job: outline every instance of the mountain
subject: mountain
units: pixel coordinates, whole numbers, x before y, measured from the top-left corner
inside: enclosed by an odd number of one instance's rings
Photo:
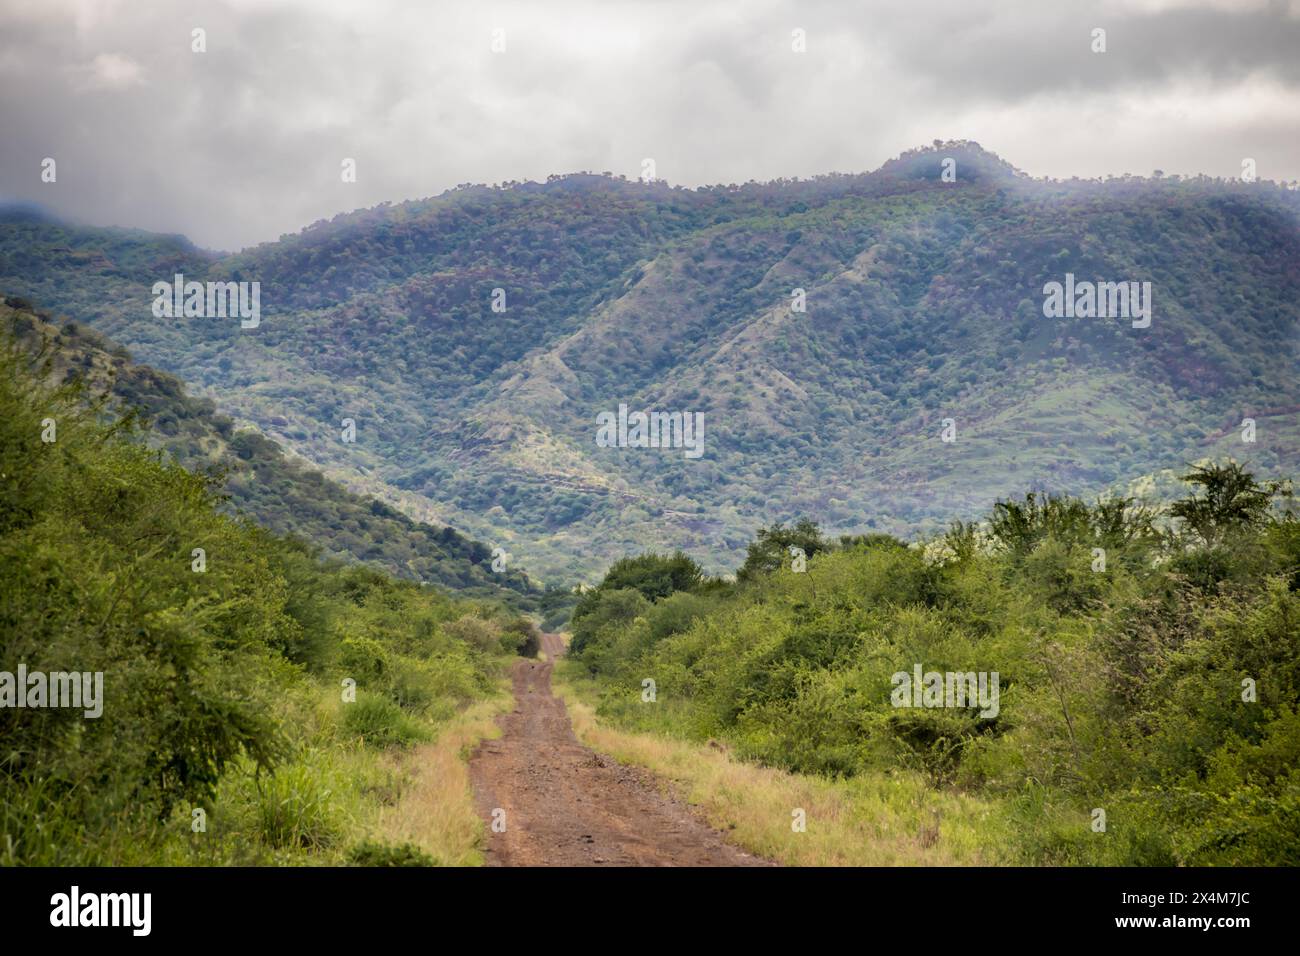
[[[280,535],[294,535],[317,547],[327,557],[367,564],[401,578],[438,585],[464,596],[497,599],[519,610],[540,610],[544,596],[540,588],[516,568],[493,573],[490,548],[449,528],[419,523],[379,501],[346,490],[253,429],[238,429],[230,418],[217,413],[211,400],[190,397],[178,378],[132,361],[126,350],[75,321],[57,326],[49,315],[35,313],[25,301],[11,297],[0,301],[0,329],[14,334],[27,350],[50,361],[49,374],[56,382],[80,377],[123,411],[134,410],[150,427],[148,433],[155,445],[188,470],[218,475],[229,509]]]
[[[974,143],[935,143],[865,174],[691,189],[590,174],[451,190],[439,197],[353,212],[235,255],[219,256],[172,237],[0,216],[0,286],[100,329],[345,484],[415,517],[460,527],[552,581],[587,578],[627,552],[682,547],[714,571],[734,568],[758,526],[805,515],[833,533],[925,534],[1029,487],[1082,495],[1149,482],[1148,476],[1212,456],[1235,455],[1263,473],[1295,473],[1299,458],[1300,195],[1272,183],[1154,177],[1062,182],[1031,179]],[[151,286],[180,272],[189,280],[260,282],[262,320],[244,330],[236,319],[155,319]],[[597,445],[597,417],[620,408],[704,414],[704,453]],[[1044,287],[1077,281],[1150,283],[1150,327],[1122,318],[1046,318]],[[342,419],[356,422],[356,443],[339,440]],[[1254,443],[1242,442],[1244,418],[1254,419]],[[806,311],[791,308],[802,288]]]

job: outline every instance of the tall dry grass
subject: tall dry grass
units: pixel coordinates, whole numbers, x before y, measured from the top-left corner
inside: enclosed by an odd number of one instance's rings
[[[971,797],[937,792],[912,774],[859,776],[845,781],[800,775],[739,761],[722,744],[703,745],[653,734],[624,732],[601,721],[586,698],[588,693],[561,673],[554,678],[555,691],[565,700],[577,736],[584,744],[619,761],[648,769],[662,776],[714,826],[728,833],[731,841],[750,852],[789,866],[987,865],[1011,862],[1006,819],[989,803]],[[807,829],[797,833],[793,827],[796,810],[803,810]]]
[[[483,863],[484,825],[476,811],[468,768],[468,756],[481,741],[501,735],[494,718],[511,707],[511,697],[506,692],[474,704],[443,725],[435,741],[385,756],[405,779],[396,802],[378,809],[373,826],[374,838],[390,844],[413,843],[432,856],[440,865],[471,866]]]

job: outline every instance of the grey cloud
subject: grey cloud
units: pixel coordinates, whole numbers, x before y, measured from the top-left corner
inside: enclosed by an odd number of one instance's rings
[[[275,238],[343,210],[435,194],[458,183],[516,180],[587,168],[637,175],[643,157],[655,158],[659,176],[687,185],[864,170],[932,138],[974,138],[1034,175],[1174,172],[1234,175],[1242,156],[1257,157],[1263,177],[1288,180],[1300,177],[1299,21],[1281,8],[1232,10],[1187,6],[1148,12],[1089,4],[1011,0],[897,5],[788,0],[703,4],[690,0],[610,4],[584,0],[478,3],[230,1],[177,5],[146,0],[105,5],[7,0],[0,8],[0,197],[38,202],[71,219],[184,233],[204,246],[230,249]],[[1092,26],[1107,28],[1110,52],[1098,57],[1087,50]],[[508,53],[496,57],[488,49],[492,26],[507,28]],[[40,183],[40,160],[49,155],[59,162],[58,184]],[[190,53],[190,28],[208,30],[208,53]],[[340,183],[342,158],[358,160],[358,183]],[[807,30],[808,53],[790,52],[790,30]],[[1217,89],[1249,115],[1206,100]]]
[[[1300,86],[1300,22],[1279,8],[1231,12],[1213,9],[1175,9],[1156,14],[1116,15],[1047,3],[1006,16],[940,19],[946,39],[935,43],[936,22],[904,21],[889,49],[895,69],[915,71],[953,100],[985,99],[1009,103],[1042,93],[1116,91],[1155,87],[1183,76],[1215,83],[1233,83],[1255,76],[1274,78],[1290,87]],[[1097,55],[1090,47],[1094,27],[1106,29],[1107,52]]]

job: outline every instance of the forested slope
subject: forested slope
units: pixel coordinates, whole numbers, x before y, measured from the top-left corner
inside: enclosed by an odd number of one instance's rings
[[[1275,183],[1160,177],[1061,182],[1031,179],[972,143],[943,143],[907,153],[872,173],[692,189],[587,174],[451,191],[440,196],[349,213],[229,257],[204,253],[177,239],[13,217],[0,228],[0,286],[97,327],[356,489],[503,547],[542,578],[574,581],[645,545],[687,548],[715,572],[735,564],[758,526],[804,514],[837,532],[929,533],[994,501],[1012,472],[1027,484],[1081,495],[1121,486],[1207,456],[1235,455],[1270,473],[1300,468],[1300,197]],[[187,277],[261,282],[264,317],[256,330],[225,320],[153,318],[150,285],[183,270]],[[596,417],[619,407],[704,414],[705,453],[596,447]],[[1123,318],[1047,318],[1044,287],[1069,275],[1082,281],[1151,283],[1151,323],[1142,329]],[[344,448],[335,438],[343,417],[357,421],[357,444]],[[1253,444],[1241,441],[1243,419],[1256,421]],[[945,419],[953,422],[955,442],[941,441]]]

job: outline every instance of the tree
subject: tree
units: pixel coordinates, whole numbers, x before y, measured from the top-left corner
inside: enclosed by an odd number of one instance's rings
[[[679,591],[689,591],[699,586],[704,579],[703,568],[680,550],[669,556],[649,553],[619,560],[609,570],[597,588],[585,593],[576,606],[572,619],[575,623],[593,610],[604,592],[633,588],[649,601],[653,602]]]
[[[584,595],[584,604],[590,600],[586,611],[581,617],[575,612],[569,651],[570,655],[580,656],[605,633],[624,629],[649,608],[649,602],[635,588],[624,588],[611,590],[595,589]],[[595,670],[590,660],[587,665]]]
[[[1272,499],[1282,491],[1278,482],[1268,482],[1262,485],[1239,463],[1231,461],[1224,465],[1211,464],[1194,468],[1189,474],[1181,476],[1181,480],[1200,487],[1204,493],[1177,500],[1170,508],[1170,515],[1183,519],[1187,526],[1211,548],[1217,547],[1232,533],[1261,525],[1266,522]]]
[[[787,528],[778,522],[770,528],[759,529],[755,540],[748,546],[746,560],[737,574],[738,581],[752,581],[760,575],[771,573],[780,568],[785,560],[790,559],[790,548],[798,548],[808,557],[829,550],[829,544],[821,538],[819,526],[809,519],[800,519],[793,527]]]

